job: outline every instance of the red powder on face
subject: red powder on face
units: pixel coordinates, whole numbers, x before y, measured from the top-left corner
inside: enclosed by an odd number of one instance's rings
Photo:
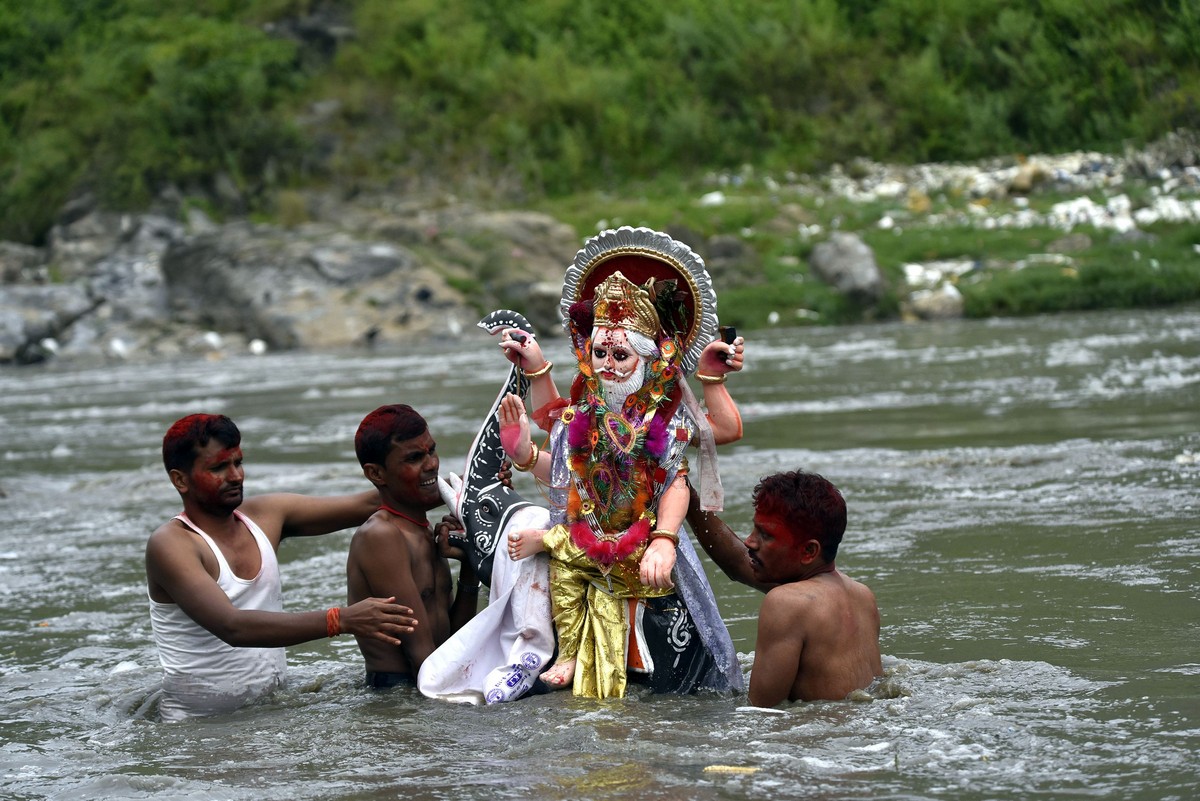
[[[626,331],[622,329],[596,328],[592,335],[590,364],[594,372],[609,370],[622,380],[631,375],[639,363],[638,358],[629,341]],[[617,364],[627,362],[632,356],[633,364],[627,369],[621,369]],[[605,352],[603,358],[597,354],[597,349]],[[607,366],[609,357],[612,361],[612,367]]]
[[[758,510],[754,516],[754,523],[761,531],[774,539],[782,546],[790,549],[795,542],[796,536],[793,530],[794,526],[787,518],[766,511]]]
[[[220,490],[229,477],[228,472],[243,458],[240,446],[234,446],[206,455],[203,450],[192,471],[191,478],[197,489],[214,493]],[[220,465],[227,466],[218,472],[214,472],[213,468]]]

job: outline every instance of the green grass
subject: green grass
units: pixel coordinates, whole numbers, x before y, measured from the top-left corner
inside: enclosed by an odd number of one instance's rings
[[[1016,271],[993,270],[983,272],[959,283],[965,302],[965,315],[971,317],[1026,315],[1067,311],[1167,306],[1200,300],[1200,261],[1193,247],[1200,242],[1200,226],[1159,224],[1149,240],[1119,241],[1113,238],[1071,256],[1075,264],[1067,266],[1040,265]],[[1103,232],[1095,232],[1093,236],[1102,237]]]
[[[704,207],[698,199],[714,187],[698,180],[689,184],[663,182],[644,184],[626,196],[590,191],[537,204],[539,209],[574,226],[582,241],[602,227],[641,225],[694,237],[687,243],[702,252],[704,240],[717,235],[737,236],[757,254],[753,274],[738,274],[739,281],[718,288],[721,321],[749,330],[770,325],[773,318],[781,325],[831,324],[896,317],[901,297],[905,292],[903,264],[942,261],[973,261],[976,267],[957,281],[968,316],[1024,315],[1088,309],[1160,306],[1200,300],[1200,262],[1194,247],[1200,244],[1200,225],[1157,223],[1142,237],[1121,236],[1109,230],[1079,229],[1092,244],[1082,249],[1048,257],[1063,263],[1039,264],[1037,259],[1068,233],[1048,226],[1013,229],[986,229],[982,225],[928,224],[929,215],[965,210],[966,197],[935,198],[926,212],[906,211],[903,200],[857,204],[840,197],[787,187],[771,192],[754,180],[737,189],[724,189],[726,204]],[[807,266],[812,245],[834,228],[858,233],[872,249],[891,289],[880,304],[867,308],[857,306],[814,277]],[[1028,209],[1044,212],[1071,196],[1044,192],[1027,198]],[[810,241],[799,234],[797,216],[824,232]],[[1135,182],[1126,191],[1137,207],[1152,194]],[[1018,208],[1012,199],[989,204],[989,214],[998,215]],[[886,214],[898,220],[896,229],[882,230],[876,223]],[[1104,202],[1099,192],[1092,200]]]

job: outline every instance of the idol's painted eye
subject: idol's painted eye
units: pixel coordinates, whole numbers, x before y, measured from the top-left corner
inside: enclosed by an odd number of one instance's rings
[[[603,360],[608,355],[606,350],[599,348],[595,348],[597,349],[593,349],[593,354],[594,358]]]
[[[613,358],[617,361],[623,361],[627,360],[630,356],[628,353],[622,350],[618,350],[613,352]]]

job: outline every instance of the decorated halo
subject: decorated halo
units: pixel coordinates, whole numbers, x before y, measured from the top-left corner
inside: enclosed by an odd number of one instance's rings
[[[664,233],[643,227],[623,226],[617,229],[608,229],[587,240],[566,272],[560,304],[560,314],[564,327],[570,331],[569,309],[574,303],[591,297],[604,279],[618,271],[635,284],[641,284],[651,277],[657,281],[676,279],[685,296],[684,303],[690,320],[683,331],[678,332],[681,348],[681,364],[686,373],[694,371],[703,350],[717,335],[716,294],[702,258],[687,246]]]

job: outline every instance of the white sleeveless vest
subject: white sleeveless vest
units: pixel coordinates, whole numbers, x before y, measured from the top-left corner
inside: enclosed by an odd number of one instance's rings
[[[282,683],[286,667],[285,648],[232,647],[195,622],[176,604],[149,600],[152,629],[164,673],[159,711],[163,721],[177,721],[188,717],[218,714],[231,711],[273,690]],[[217,544],[182,513],[176,518],[200,535],[212,550],[220,566],[217,582],[236,608],[266,611],[282,611],[282,590],[277,558],[269,540],[254,522],[236,510],[235,515],[246,525],[258,544],[261,556],[261,568],[256,578],[245,580],[234,574]]]

